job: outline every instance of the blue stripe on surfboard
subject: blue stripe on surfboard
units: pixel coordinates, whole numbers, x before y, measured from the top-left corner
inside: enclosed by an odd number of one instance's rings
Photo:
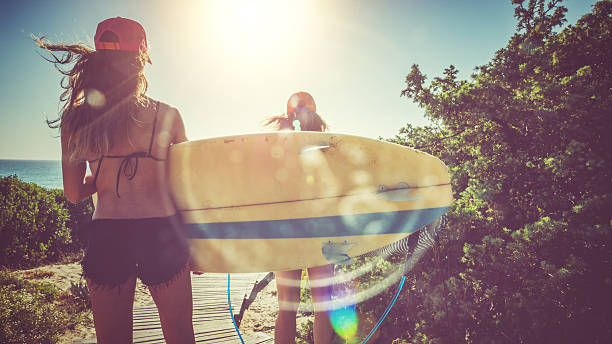
[[[435,220],[447,211],[449,207],[362,214],[295,219],[239,222],[205,223],[192,223],[184,224],[184,230],[188,238],[193,239],[282,239],[328,237],[372,235],[384,234],[411,233]]]

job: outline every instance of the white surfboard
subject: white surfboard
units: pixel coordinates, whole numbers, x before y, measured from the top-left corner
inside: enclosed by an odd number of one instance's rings
[[[414,149],[378,140],[342,134],[313,132],[270,132],[208,139],[175,144],[171,149],[168,160],[171,191],[184,221],[184,229],[191,243],[194,270],[210,272],[257,272],[296,269],[346,261],[355,256],[374,250],[403,238],[440,217],[450,206],[453,197],[447,167],[437,158]]]

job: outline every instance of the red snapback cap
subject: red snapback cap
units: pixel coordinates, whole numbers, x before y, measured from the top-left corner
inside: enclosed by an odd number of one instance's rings
[[[133,20],[120,17],[116,17],[107,19],[99,23],[94,38],[95,46],[96,50],[112,50],[138,52],[139,51],[147,52],[147,43],[145,31],[141,24]],[[117,37],[117,41],[101,41],[102,36],[108,32],[113,34]]]
[[[313,97],[309,93],[305,92],[298,92],[293,94],[292,94],[287,103],[287,114],[290,114],[296,112],[296,110],[303,110],[305,109],[316,113],[316,106]]]

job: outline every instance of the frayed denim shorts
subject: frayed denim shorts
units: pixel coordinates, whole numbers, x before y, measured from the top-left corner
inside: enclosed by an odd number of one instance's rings
[[[157,218],[129,219],[96,219],[89,224],[88,233],[88,245],[85,256],[81,262],[84,276],[91,279],[96,285],[113,287],[121,285],[133,276],[137,276],[146,286],[154,286],[170,282],[176,276],[186,268],[190,253],[187,241],[183,233],[180,218],[177,214],[169,217]]]

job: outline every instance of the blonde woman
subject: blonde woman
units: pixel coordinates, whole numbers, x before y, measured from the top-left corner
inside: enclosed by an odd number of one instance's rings
[[[275,272],[279,310],[276,322],[274,338],[274,342],[280,344],[295,343],[296,329],[296,318],[300,297],[300,285],[302,270],[294,270]],[[288,99],[286,114],[270,117],[265,121],[263,125],[279,130],[316,131],[327,131],[327,123],[318,115],[313,97],[308,92],[297,92]],[[333,330],[326,310],[320,310],[318,305],[331,299],[331,286],[326,286],[311,287],[311,292],[314,309],[314,344],[321,344],[330,343],[332,338]],[[308,277],[311,285],[317,285],[317,281],[327,279],[333,276],[333,265],[308,268]]]
[[[66,198],[75,204],[97,192],[97,203],[89,231],[89,242],[82,264],[91,299],[97,338],[99,343],[132,343],[132,310],[137,276],[148,286],[159,312],[163,332],[167,343],[194,343],[192,320],[192,294],[188,263],[189,249],[180,229],[180,222],[166,186],[166,159],[169,147],[173,144],[187,140],[181,116],[175,108],[146,96],[147,82],[143,73],[146,62],[150,62],[145,31],[139,23],[129,19],[118,17],[99,22],[95,36],[95,50],[82,45],[52,44],[41,38],[36,43],[51,54],[49,59],[64,76],[61,84],[64,89],[61,99],[63,106],[59,118],[48,123],[51,128],[60,128],[64,191]]]

